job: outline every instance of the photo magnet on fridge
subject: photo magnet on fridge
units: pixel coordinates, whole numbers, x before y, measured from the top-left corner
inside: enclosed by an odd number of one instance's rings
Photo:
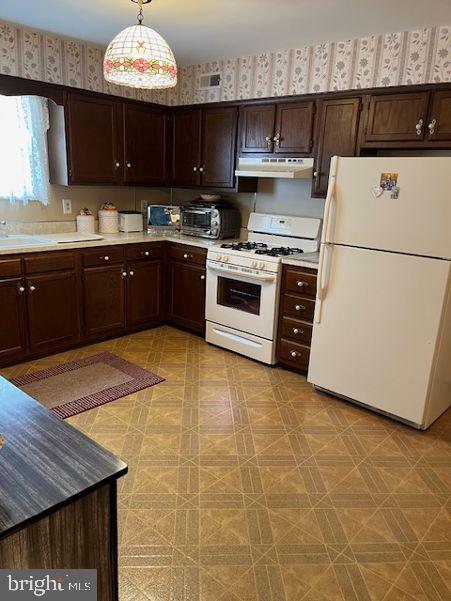
[[[398,177],[398,173],[381,173],[380,182],[380,187],[385,191],[391,191],[392,189],[397,187]]]

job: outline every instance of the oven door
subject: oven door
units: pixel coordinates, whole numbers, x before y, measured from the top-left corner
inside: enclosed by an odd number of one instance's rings
[[[207,283],[206,320],[270,340],[274,339],[278,305],[279,283],[278,274],[265,272],[245,273],[239,270],[233,271],[226,265],[212,261],[207,261]]]

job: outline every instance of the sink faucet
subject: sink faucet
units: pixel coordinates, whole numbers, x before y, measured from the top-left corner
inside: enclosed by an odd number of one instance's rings
[[[4,220],[0,220],[0,226],[2,226],[2,228],[0,231],[0,238],[4,238],[8,237],[6,231],[5,227],[7,224],[8,223]]]

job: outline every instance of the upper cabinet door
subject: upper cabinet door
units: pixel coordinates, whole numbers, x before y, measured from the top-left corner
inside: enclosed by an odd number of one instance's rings
[[[234,173],[236,144],[237,112],[236,108],[228,107],[222,108],[204,109],[203,114],[202,163],[201,169],[202,179],[202,185],[210,187],[233,187],[234,183]]]
[[[166,115],[164,111],[132,103],[124,103],[123,108],[124,130],[124,182],[129,183],[145,184],[164,183],[166,179]]]
[[[243,107],[240,112],[241,132],[241,142],[240,153],[272,153],[274,149],[274,134],[276,106],[273,104],[266,104],[264,105],[252,105]]]
[[[372,96],[370,100],[368,119],[366,130],[364,137],[364,142],[408,142],[423,141],[426,129],[427,109],[429,97],[429,92],[391,94]]]
[[[451,141],[451,91],[437,91],[432,94],[431,106],[426,129],[426,140],[433,142],[447,142]]]
[[[276,115],[276,120],[274,142],[274,153],[297,154],[305,154],[310,153],[312,147],[314,114],[315,106],[315,102],[301,102],[297,103],[277,104]]]
[[[71,184],[115,184],[121,181],[121,158],[118,152],[118,133],[117,120],[118,105],[117,101],[92,96],[68,93],[67,128],[69,151],[69,180]]]
[[[336,155],[341,156],[355,156],[361,102],[360,98],[351,98],[338,100],[324,100],[320,105],[319,139],[315,167],[313,186],[313,194],[320,197],[325,196],[327,192],[331,157]]]
[[[174,114],[173,123],[173,152],[172,175],[172,183],[176,185],[187,186],[193,186],[200,185],[201,149],[201,132],[202,122],[200,109],[177,112]]]

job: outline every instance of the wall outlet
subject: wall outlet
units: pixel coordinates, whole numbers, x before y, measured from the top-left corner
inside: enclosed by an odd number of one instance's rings
[[[69,199],[62,199],[62,203],[63,211],[64,214],[72,214],[72,201]]]

